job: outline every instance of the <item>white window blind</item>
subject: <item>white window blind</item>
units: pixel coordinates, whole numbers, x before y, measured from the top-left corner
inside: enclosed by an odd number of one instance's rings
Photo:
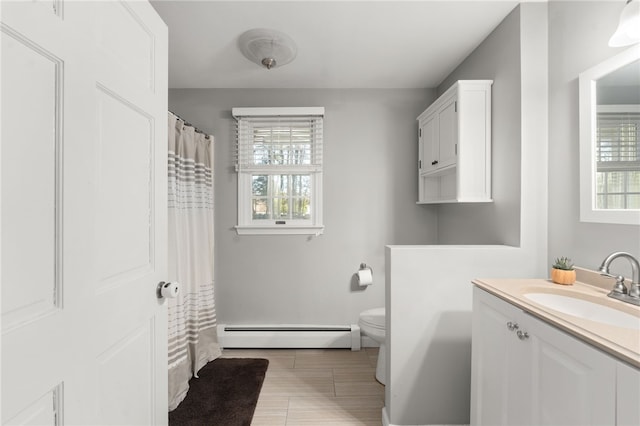
[[[322,117],[262,117],[256,118],[244,117],[237,120],[237,171],[262,170],[275,166],[300,170],[319,170],[322,165]]]
[[[600,166],[606,167],[606,164],[626,162],[640,162],[640,156],[639,132],[640,124],[640,113],[598,113],[597,134],[597,160]]]
[[[596,151],[597,171],[596,178],[596,207],[600,209],[640,209],[640,112],[634,112],[620,111],[621,107],[615,107],[619,111],[603,112],[597,113]]]
[[[237,121],[236,169],[238,176],[238,224],[236,228],[239,234],[318,234],[322,232],[322,178],[323,108],[233,108],[233,114]]]

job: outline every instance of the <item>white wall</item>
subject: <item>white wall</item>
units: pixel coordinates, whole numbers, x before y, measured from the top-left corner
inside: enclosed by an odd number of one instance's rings
[[[519,180],[520,195],[517,201],[519,215],[519,246],[387,246],[387,283],[386,296],[388,345],[387,350],[388,377],[385,397],[386,413],[391,425],[469,424],[472,287],[470,281],[475,277],[546,277],[547,219],[547,142],[548,138],[547,55],[547,5],[543,3],[525,3],[514,10],[468,59],[484,70],[488,70],[486,62],[474,55],[482,51],[487,61],[500,56],[507,39],[517,39],[520,48],[509,50],[507,54],[516,55],[509,61],[495,61],[495,67],[511,66],[519,70],[518,82],[512,95],[520,99],[519,108],[514,108],[510,116],[493,121],[494,132],[517,126],[514,143],[519,145],[520,156],[515,160],[518,164],[505,179]],[[474,212],[473,206],[459,206],[459,221],[468,214],[465,207]],[[472,75],[474,65],[465,62],[459,67]],[[510,103],[509,99],[493,99],[495,108],[503,108],[500,102]],[[491,219],[485,216],[477,226]],[[465,241],[462,235],[455,238]]]
[[[361,310],[384,305],[385,276],[384,249],[385,244],[428,244],[437,242],[435,207],[417,205],[417,117],[434,98],[434,90],[344,90],[172,89],[169,94],[169,109],[215,137],[215,270],[218,322],[229,324],[272,324],[283,323],[306,324],[356,324]],[[324,206],[325,234],[317,238],[302,236],[238,236],[233,228],[236,224],[237,200],[236,194],[237,176],[233,169],[234,127],[230,109],[236,106],[324,106],[326,111],[324,147]],[[353,288],[353,275],[362,261],[374,269],[374,284],[363,291]]]
[[[387,361],[388,368],[385,404],[392,425],[420,425],[469,424],[470,418],[471,336],[472,290],[471,280],[477,277],[530,277],[538,274],[532,264],[527,264],[523,249],[504,246],[388,246],[387,253],[389,287],[387,293]]]
[[[640,258],[640,226],[609,224],[585,223],[579,221],[579,165],[578,74],[625,49],[608,47],[608,40],[615,30],[624,2],[596,2],[554,1],[549,4],[549,83],[550,95],[549,118],[549,170],[549,263],[554,257],[569,256],[577,265],[595,270],[607,255],[614,251],[627,251]],[[630,276],[630,266],[623,260],[614,262],[612,270]]]

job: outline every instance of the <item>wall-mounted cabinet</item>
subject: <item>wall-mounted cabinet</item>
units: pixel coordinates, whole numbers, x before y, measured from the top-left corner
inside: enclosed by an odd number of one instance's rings
[[[418,173],[419,185],[418,203],[491,202],[491,90],[492,80],[459,80],[418,117],[419,127],[419,150]]]

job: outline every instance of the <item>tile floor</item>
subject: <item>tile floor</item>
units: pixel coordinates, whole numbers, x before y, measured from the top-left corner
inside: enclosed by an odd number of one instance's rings
[[[359,352],[346,349],[225,349],[222,356],[231,358],[238,357],[267,358],[270,362],[251,426],[285,426],[308,425],[358,426],[380,426],[384,399],[384,387],[375,380],[375,368],[377,360],[378,348],[365,348]]]

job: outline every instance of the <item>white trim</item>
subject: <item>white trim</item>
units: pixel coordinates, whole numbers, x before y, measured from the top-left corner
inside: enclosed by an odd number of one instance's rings
[[[232,116],[236,119],[243,117],[276,116],[324,116],[325,112],[324,107],[268,107],[264,108],[248,107],[236,107],[232,109]]]
[[[349,348],[356,351],[361,349],[360,339],[361,333],[358,324],[344,325],[293,325],[289,324],[267,325],[238,325],[218,324],[217,329],[218,342],[222,348]]]
[[[390,423],[387,407],[385,405],[382,409],[382,425],[385,426],[402,426]],[[470,426],[468,425],[402,425],[405,426]]]
[[[241,226],[235,226],[238,235],[313,235],[318,236],[323,234],[324,226],[298,226],[284,225],[262,226]]]
[[[391,425],[388,413],[387,407],[385,405],[382,409],[382,425],[385,426],[394,426],[392,425]]]
[[[640,105],[630,104],[625,104],[617,105],[612,104],[608,105],[597,105],[597,112],[608,113],[617,113],[636,112],[634,113],[640,112]]]
[[[579,94],[580,164],[580,222],[587,222],[640,225],[640,210],[633,210],[595,209],[596,159],[595,155],[596,149],[596,107],[596,81],[616,69],[640,58],[640,46],[634,46],[622,52],[583,72],[579,76]]]

